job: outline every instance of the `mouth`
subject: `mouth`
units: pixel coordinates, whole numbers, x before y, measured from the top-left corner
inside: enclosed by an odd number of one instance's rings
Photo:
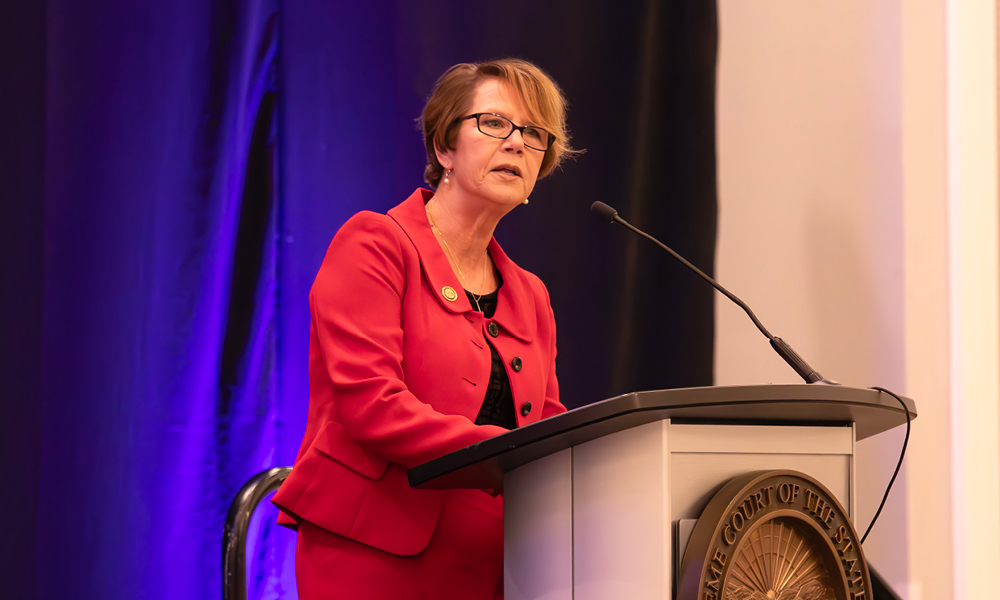
[[[511,176],[521,177],[521,172],[519,168],[515,166],[506,164],[505,165],[501,165],[494,169],[493,168],[493,172],[497,172]]]

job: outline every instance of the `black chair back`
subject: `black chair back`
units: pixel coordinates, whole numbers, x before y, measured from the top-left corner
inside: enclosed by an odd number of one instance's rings
[[[279,487],[291,471],[291,467],[280,467],[266,470],[252,477],[239,491],[230,507],[226,521],[223,542],[223,600],[246,600],[247,595],[246,580],[246,540],[249,526],[253,513],[264,498]]]

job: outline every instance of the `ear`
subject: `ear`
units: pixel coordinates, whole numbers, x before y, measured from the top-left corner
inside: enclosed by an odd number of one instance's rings
[[[444,169],[448,170],[453,169],[454,165],[453,163],[452,150],[444,150],[435,144],[435,153],[438,161]]]

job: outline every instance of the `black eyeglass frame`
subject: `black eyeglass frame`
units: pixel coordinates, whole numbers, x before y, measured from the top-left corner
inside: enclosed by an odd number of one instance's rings
[[[507,139],[512,135],[515,130],[520,132],[524,145],[527,147],[537,151],[545,152],[552,146],[556,139],[555,135],[542,128],[533,125],[521,126],[516,125],[508,118],[496,113],[475,113],[464,117],[460,120],[476,119],[477,129],[483,134],[496,139]],[[481,115],[487,115],[497,117],[506,121],[511,124],[512,130],[505,136],[501,137],[482,131],[479,119]],[[528,144],[524,137],[524,129],[530,129],[545,132],[549,137],[548,145],[544,149],[535,147]]]

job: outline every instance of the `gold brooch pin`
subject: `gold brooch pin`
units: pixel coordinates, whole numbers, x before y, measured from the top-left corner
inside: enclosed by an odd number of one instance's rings
[[[444,286],[442,289],[442,294],[445,299],[449,301],[454,301],[458,299],[458,295],[454,288],[450,286]]]

